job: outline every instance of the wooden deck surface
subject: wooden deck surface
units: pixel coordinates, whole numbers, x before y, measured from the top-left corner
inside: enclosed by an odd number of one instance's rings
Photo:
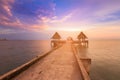
[[[41,60],[40,60],[25,71],[20,74],[11,80],[83,80],[81,75],[80,70],[74,55],[71,48],[71,44],[69,43],[64,44],[63,46],[51,53],[47,56]]]

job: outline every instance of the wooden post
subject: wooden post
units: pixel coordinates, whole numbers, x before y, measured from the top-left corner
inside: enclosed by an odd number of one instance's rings
[[[88,74],[89,74],[90,70],[91,60],[90,58],[80,58],[80,59],[82,62]]]

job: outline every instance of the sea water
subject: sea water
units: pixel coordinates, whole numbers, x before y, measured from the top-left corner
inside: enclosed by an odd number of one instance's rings
[[[89,41],[89,48],[85,49],[80,49],[79,52],[80,55],[86,57],[90,57],[92,60],[92,62],[90,72],[90,76],[92,80],[120,80],[120,41],[118,40],[91,40],[93,41]],[[23,64],[27,62],[36,56],[42,54],[42,53],[50,50],[51,49],[50,45],[50,41],[0,41],[0,75],[1,75]],[[81,54],[82,52],[82,55]]]
[[[93,41],[89,41],[89,48],[85,49],[86,48],[79,48],[79,55],[84,57],[88,57],[92,59],[92,62],[90,72],[90,76],[92,80],[120,80],[120,41],[118,40],[95,40]]]
[[[0,41],[0,75],[1,75],[21,65],[27,62],[38,55],[39,55],[50,50],[51,46],[50,48],[50,41],[45,40],[43,41],[44,40],[40,41],[24,41],[20,40],[22,41]]]

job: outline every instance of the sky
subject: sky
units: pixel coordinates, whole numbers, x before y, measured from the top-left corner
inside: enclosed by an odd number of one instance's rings
[[[72,36],[72,37],[76,38],[78,34],[82,31],[87,35],[89,39],[120,39],[120,0],[0,0],[0,38],[14,39],[21,40],[35,40],[46,39],[50,39],[51,37],[56,31],[64,38],[68,36]]]

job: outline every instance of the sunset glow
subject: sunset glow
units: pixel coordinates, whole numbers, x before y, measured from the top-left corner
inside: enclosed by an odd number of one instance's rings
[[[61,33],[62,31],[67,34],[67,32],[70,33],[76,34],[72,32],[80,33],[78,32],[83,31],[88,34],[88,38],[89,36],[92,40],[94,38],[107,39],[120,39],[120,4],[119,6],[120,0],[43,0],[0,0],[0,36],[1,38],[18,39],[25,39],[29,40],[29,39],[33,40],[44,39],[49,39],[52,34],[57,31]],[[99,34],[99,38],[98,36]]]

